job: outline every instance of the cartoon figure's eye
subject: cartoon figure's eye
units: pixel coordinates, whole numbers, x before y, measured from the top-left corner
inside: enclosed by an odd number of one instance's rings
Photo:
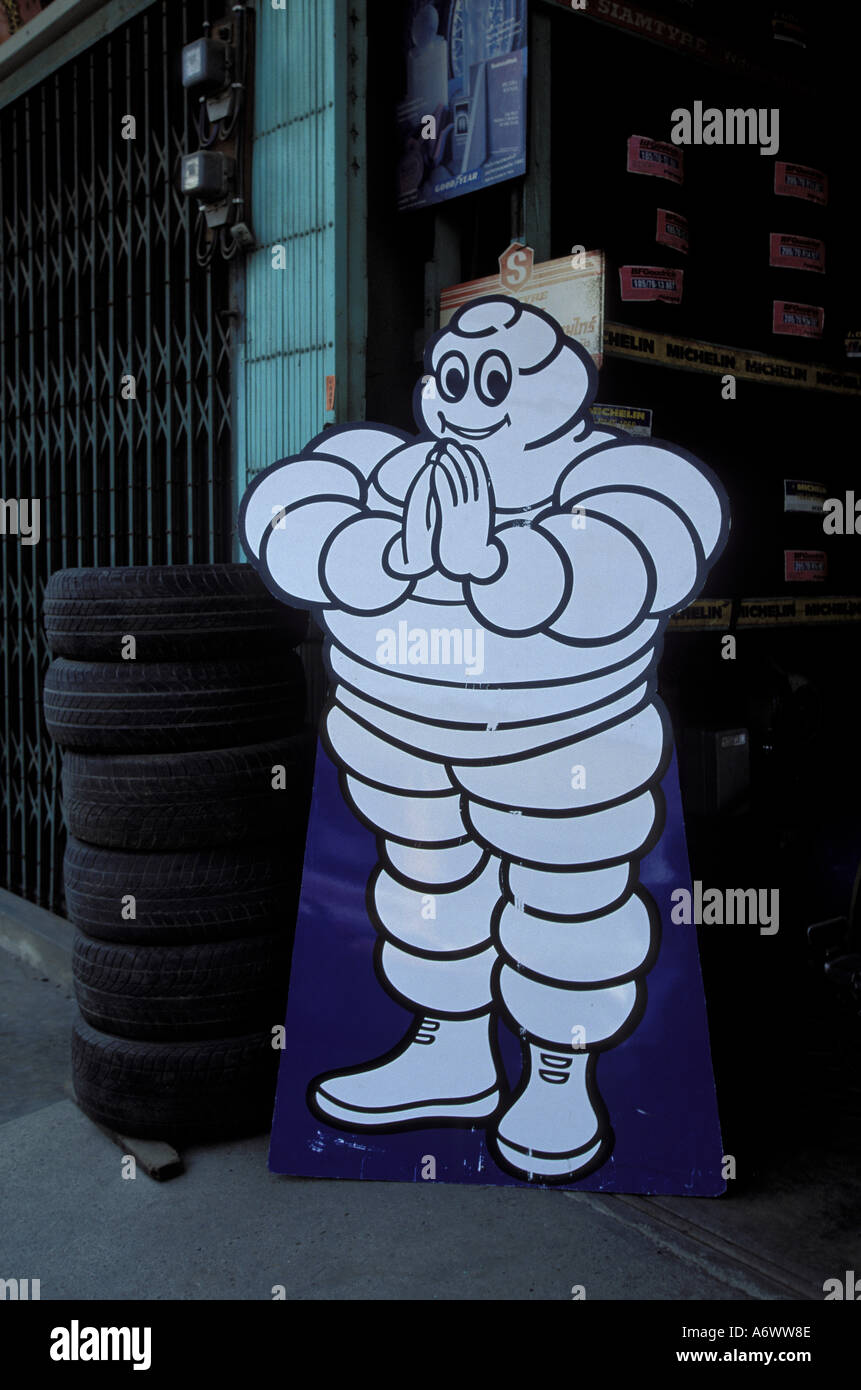
[[[485,405],[499,405],[505,400],[511,385],[511,368],[507,359],[498,352],[492,351],[485,354],[480,358],[476,368],[476,390],[479,397]]]
[[[469,383],[469,369],[468,364],[464,356],[458,352],[449,352],[442,358],[436,373],[440,394],[448,402],[460,402],[466,394]]]

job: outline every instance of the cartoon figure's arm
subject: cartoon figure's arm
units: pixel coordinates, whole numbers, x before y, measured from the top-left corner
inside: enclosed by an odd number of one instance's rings
[[[701,462],[677,447],[656,441],[648,444],[623,440],[592,451],[572,466],[561,480],[556,493],[562,513],[581,507],[627,529],[646,552],[654,569],[655,588],[648,601],[648,614],[662,618],[680,610],[699,592],[714,561],[723,549],[729,529],[729,510],[725,493],[714,475]]]
[[[259,476],[244,497],[240,518],[240,533],[244,547],[271,589],[287,601],[321,607],[336,606],[358,612],[381,612],[398,603],[410,587],[410,579],[392,572],[385,564],[385,556],[402,535],[403,517],[398,508],[377,508],[369,502],[369,488],[363,469],[385,452],[378,443],[399,444],[399,437],[362,429],[341,437],[340,451],[347,456],[364,447],[365,457],[326,457],[310,453],[278,464]],[[325,447],[335,453],[339,440],[325,438]],[[372,436],[377,458],[368,455],[368,436]]]
[[[512,522],[494,532],[505,557],[500,573],[488,583],[468,583],[469,602],[478,616],[495,629],[523,633],[543,629],[577,641],[598,641],[621,636],[646,617],[662,618],[685,606],[699,590],[726,536],[725,505],[717,485],[695,460],[672,448],[613,441],[587,454],[564,474],[551,507],[529,526]]]

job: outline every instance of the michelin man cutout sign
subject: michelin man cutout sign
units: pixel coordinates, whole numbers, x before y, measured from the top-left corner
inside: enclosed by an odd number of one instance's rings
[[[339,1064],[301,1079],[310,1138],[349,1133],[358,1147],[380,1152],[388,1135],[459,1128],[480,1133],[489,1159],[507,1180],[574,1184],[603,1166],[613,1150],[613,1119],[596,1080],[599,1057],[628,1039],[647,1012],[646,976],[658,958],[662,913],[640,880],[640,865],[665,829],[660,785],[673,757],[670,723],[656,691],[658,658],[667,621],[698,594],[728,535],[725,493],[709,470],[681,449],[590,427],[598,374],[589,355],[546,314],[503,295],[471,301],[430,342],[414,401],[418,436],[367,423],[327,430],[301,454],[258,475],[242,502],[242,543],[271,590],[286,602],[311,608],[325,635],[331,689],[322,737],[350,809],[376,839],[378,860],[366,889],[379,1000],[384,990],[404,1018],[382,1055],[363,1055],[349,1026],[343,1029]],[[520,1077],[505,1072],[498,1041],[503,1027],[520,1043]],[[289,1013],[284,1068],[296,1079],[304,1057]],[[296,955],[311,950],[312,922],[300,920]],[[370,946],[349,955],[359,980]],[[290,1001],[303,987],[295,962]]]

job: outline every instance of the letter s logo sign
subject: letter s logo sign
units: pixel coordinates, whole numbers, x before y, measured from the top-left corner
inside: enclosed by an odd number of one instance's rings
[[[514,242],[500,258],[500,277],[502,285],[507,289],[516,289],[522,287],[530,277],[534,258],[534,253],[531,247],[527,247]]]

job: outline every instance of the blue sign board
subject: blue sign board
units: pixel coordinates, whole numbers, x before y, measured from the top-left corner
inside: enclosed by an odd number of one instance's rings
[[[327,1123],[308,1108],[310,1080],[343,1066],[346,1057],[360,1061],[383,1056],[408,1028],[411,1014],[382,991],[374,967],[376,936],[366,909],[366,886],[378,856],[373,835],[355,821],[339,790],[337,770],[322,748],[318,754],[301,903],[293,957],[285,1049],[280,1072],[269,1159],[270,1171],[297,1176],[407,1181],[433,1180],[482,1185],[528,1185],[499,1167],[489,1149],[487,1127],[459,1128],[434,1124],[401,1132],[350,1132]],[[592,1191],[709,1196],[723,1194],[722,1149],[695,927],[671,923],[670,895],[679,885],[691,889],[675,758],[662,781],[667,820],[662,838],[640,866],[640,882],[661,909],[661,947],[648,979],[648,1005],[636,1032],[599,1059],[597,1077],[611,1120],[616,1141],[601,1168],[561,1186]],[[516,1030],[500,1020],[497,1038],[508,1088],[513,1092],[521,1073],[521,1043]]]
[[[422,208],[526,173],[526,0],[407,0],[405,7],[406,95],[397,108],[401,153],[398,168],[398,204],[401,209]]]

